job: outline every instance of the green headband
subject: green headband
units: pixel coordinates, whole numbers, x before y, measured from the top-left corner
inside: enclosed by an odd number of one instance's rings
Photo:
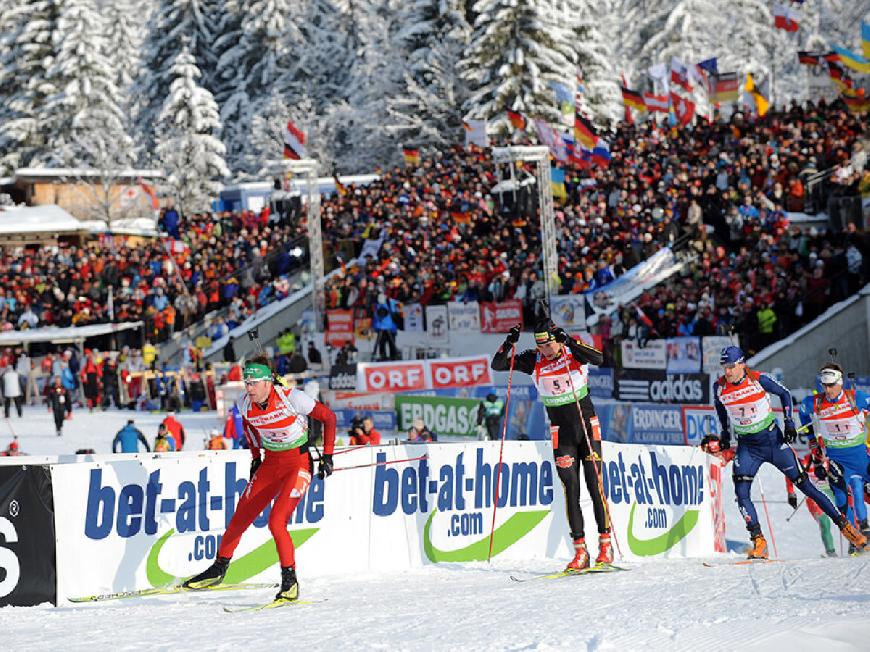
[[[551,333],[547,331],[542,332],[538,332],[534,333],[534,336],[536,344],[545,344],[551,340],[555,339]]]
[[[243,375],[245,380],[272,380],[272,373],[268,366],[256,363],[246,363]]]

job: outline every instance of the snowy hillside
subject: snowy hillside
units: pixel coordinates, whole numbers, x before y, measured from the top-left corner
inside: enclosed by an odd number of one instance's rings
[[[251,614],[226,614],[222,606],[255,604],[268,599],[272,590],[142,598],[91,605],[0,609],[4,649],[57,650],[213,649],[218,650],[308,648],[312,649],[467,650],[497,649],[570,650],[733,650],[737,649],[866,650],[870,627],[865,611],[870,595],[870,558],[820,559],[822,548],[815,524],[803,506],[790,523],[782,480],[772,468],[761,473],[782,563],[706,568],[699,559],[629,563],[630,572],[518,584],[509,580],[561,568],[567,560],[447,564],[402,573],[314,576],[299,568],[302,598],[327,600],[322,603]],[[47,411],[31,407],[21,420],[13,418],[1,427],[0,446],[6,446],[10,424],[20,438],[22,449],[33,454],[62,454],[87,446],[106,453],[114,433],[132,415],[150,440],[161,417],[113,411],[90,414],[79,411],[66,426],[64,437],[55,437]],[[741,546],[748,539],[734,504],[730,481],[725,483],[729,541]],[[206,430],[217,425],[212,415],[183,415],[190,448],[198,448]]]

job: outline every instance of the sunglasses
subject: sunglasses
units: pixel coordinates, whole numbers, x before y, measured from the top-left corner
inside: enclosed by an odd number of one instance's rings
[[[244,385],[247,386],[253,386],[258,383],[262,382],[266,379],[247,379],[249,380],[244,380]]]
[[[722,367],[726,370],[730,370],[736,368],[739,363],[726,363],[728,364],[723,364]]]

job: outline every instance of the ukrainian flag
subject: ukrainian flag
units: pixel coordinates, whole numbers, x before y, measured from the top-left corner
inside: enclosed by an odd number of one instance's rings
[[[561,168],[555,168],[551,167],[551,185],[553,197],[562,200],[567,200],[567,190],[565,184],[565,170]]]
[[[845,48],[837,46],[833,46],[833,50],[839,55],[842,64],[862,74],[870,74],[870,59],[855,53]],[[864,40],[864,47],[865,49],[869,46]],[[862,25],[862,37],[864,33],[863,30],[864,25]]]
[[[870,23],[862,22],[861,30],[862,42],[862,47],[864,56],[866,59],[870,59]]]

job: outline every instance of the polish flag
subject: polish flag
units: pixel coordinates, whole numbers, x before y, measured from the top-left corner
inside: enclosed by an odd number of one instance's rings
[[[774,20],[774,24],[776,28],[791,32],[796,32],[799,28],[800,13],[795,9],[791,7],[787,7],[775,2],[773,6]]]

